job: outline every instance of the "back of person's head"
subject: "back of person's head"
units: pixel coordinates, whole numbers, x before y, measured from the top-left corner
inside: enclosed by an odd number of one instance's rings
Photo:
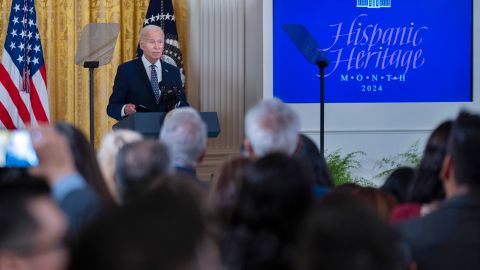
[[[249,225],[254,230],[260,228],[278,229],[278,232],[289,232],[293,225],[299,222],[308,209],[313,200],[313,177],[310,170],[301,163],[301,160],[278,153],[273,153],[265,156],[254,162],[252,166],[247,167],[242,184],[236,211],[237,222]]]
[[[217,218],[219,222],[225,225],[230,223],[232,212],[236,204],[244,176],[245,170],[252,164],[252,160],[244,157],[235,157],[223,163],[218,173],[210,186],[209,193],[209,204],[215,218]]]
[[[321,198],[321,202],[328,204],[329,203],[343,200],[344,198],[348,198],[352,200],[356,200],[358,204],[362,205],[367,208],[369,208],[372,212],[376,213],[378,217],[385,221],[389,220],[391,212],[397,203],[397,201],[394,196],[380,189],[375,188],[371,187],[360,187],[362,186],[347,184],[349,185],[343,185],[333,190],[333,191]]]
[[[420,163],[417,169],[412,182],[407,193],[407,202],[424,203],[429,203],[435,200],[443,200],[445,197],[445,193],[439,176],[447,150],[452,125],[452,121],[446,121],[442,123],[433,131],[428,140]]]
[[[183,107],[174,110],[168,118],[164,122],[160,132],[160,140],[166,144],[169,148],[174,166],[197,166],[205,152],[207,143],[207,128],[205,124],[197,111],[190,107]]]
[[[15,183],[12,182],[0,184],[0,249],[14,249],[14,251],[17,247],[19,252],[22,248],[28,248],[27,245],[31,243],[31,239],[37,226],[34,219],[28,209],[28,204],[35,199],[39,197],[49,197],[49,188],[46,182],[42,181],[34,181],[19,179],[19,182]]]
[[[151,188],[158,176],[168,175],[172,170],[171,163],[168,151],[164,144],[156,140],[150,139],[146,139],[130,143],[125,145],[120,149],[116,158],[116,166],[115,177],[117,185],[119,197],[119,201],[123,204],[145,195]]]
[[[109,191],[98,164],[94,149],[89,142],[82,131],[69,123],[64,123],[60,122],[55,124],[58,131],[67,138],[74,159],[75,167],[85,180],[94,190],[105,205],[110,206],[115,203],[114,202],[113,198]]]
[[[463,185],[472,188],[479,188],[480,186],[480,115],[471,113],[463,110],[458,116],[454,122],[451,130],[451,134],[448,151],[451,155],[453,161],[455,181],[456,185]]]
[[[376,214],[353,199],[345,196],[338,200],[324,201],[314,208],[304,225],[300,231],[300,241],[298,270],[307,270],[327,269],[332,270],[398,270],[400,263],[400,258],[397,248],[395,235],[392,229],[385,223],[380,220]]]
[[[413,181],[415,170],[410,167],[399,167],[392,172],[387,178],[381,189],[393,195],[397,199],[398,203],[405,203],[406,201],[407,195],[410,185]]]
[[[300,138],[300,151],[298,151],[298,155],[303,157],[312,167],[315,177],[315,184],[324,187],[333,187],[333,181],[326,162],[324,157],[314,142],[307,136],[301,133]]]
[[[272,99],[263,100],[248,111],[245,117],[245,130],[247,142],[253,150],[255,156],[261,157],[269,153],[278,152],[284,153],[291,156],[297,148],[298,144],[300,129],[300,121],[298,115],[286,104],[276,98]]]
[[[358,198],[366,203],[366,206],[370,206],[378,215],[382,219],[385,221],[388,221],[390,217],[392,211],[396,205],[397,201],[394,196],[385,191],[377,188],[371,187],[363,187],[354,192],[354,196],[357,196]]]
[[[273,153],[262,157],[246,170],[236,206],[233,212],[231,228],[225,241],[228,245],[223,254],[225,263],[228,269],[249,270],[263,270],[292,269],[293,265],[291,258],[291,248],[295,242],[297,230],[304,217],[313,201],[313,177],[307,173],[302,164],[298,159],[279,153]]]
[[[61,211],[49,197],[50,191],[46,182],[38,179],[27,179],[27,176],[16,183],[6,183],[0,185],[0,269],[7,269],[11,270],[22,269],[55,270],[62,270],[66,261],[66,255],[63,245],[67,227],[65,219]]]
[[[143,135],[135,131],[129,130],[114,130],[104,135],[101,141],[100,146],[97,153],[97,159],[104,178],[106,182],[109,191],[114,198],[118,199],[117,188],[114,180],[115,164],[115,160],[118,152],[121,147],[128,143],[141,140]]]
[[[70,265],[70,270],[122,270],[155,269],[175,270],[180,269],[197,269],[194,265],[198,249],[205,237],[205,224],[201,206],[197,196],[187,182],[177,181],[164,181],[154,190],[143,198],[119,208],[101,218],[81,236],[76,247],[74,248]]]

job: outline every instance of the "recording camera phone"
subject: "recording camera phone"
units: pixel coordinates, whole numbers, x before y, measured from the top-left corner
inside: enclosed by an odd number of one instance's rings
[[[0,130],[0,167],[20,168],[29,167],[33,167],[38,166],[38,158],[34,150],[30,134],[28,130]]]

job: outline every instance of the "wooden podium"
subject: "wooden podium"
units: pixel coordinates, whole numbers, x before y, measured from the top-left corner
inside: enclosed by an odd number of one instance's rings
[[[160,129],[163,123],[166,113],[164,112],[137,112],[123,119],[117,123],[112,126],[112,129],[127,129],[136,131],[140,133],[145,137],[154,138],[158,138],[159,136]],[[217,137],[220,132],[220,128],[217,113],[215,112],[199,112],[200,116],[207,125],[208,137]]]

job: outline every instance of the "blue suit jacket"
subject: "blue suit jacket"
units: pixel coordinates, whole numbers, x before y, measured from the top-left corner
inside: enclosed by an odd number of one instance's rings
[[[121,121],[121,109],[125,104],[130,103],[137,105],[142,105],[154,112],[162,112],[166,111],[166,106],[165,102],[161,100],[159,104],[156,103],[152,88],[146,71],[141,58],[138,58],[119,65],[117,71],[112,92],[107,109],[107,114],[111,117]],[[161,60],[162,72],[162,82],[160,82],[160,90],[164,87],[168,90],[176,87],[180,95],[180,106],[189,106],[186,100],[179,71],[176,67]]]

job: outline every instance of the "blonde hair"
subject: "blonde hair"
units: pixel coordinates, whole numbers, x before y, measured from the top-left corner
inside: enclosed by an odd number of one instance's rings
[[[128,130],[115,130],[106,134],[102,139],[99,149],[97,153],[97,159],[102,173],[107,185],[109,191],[116,200],[118,200],[118,196],[114,178],[115,165],[115,161],[118,151],[126,144],[141,140],[144,138],[140,133],[134,131]]]

